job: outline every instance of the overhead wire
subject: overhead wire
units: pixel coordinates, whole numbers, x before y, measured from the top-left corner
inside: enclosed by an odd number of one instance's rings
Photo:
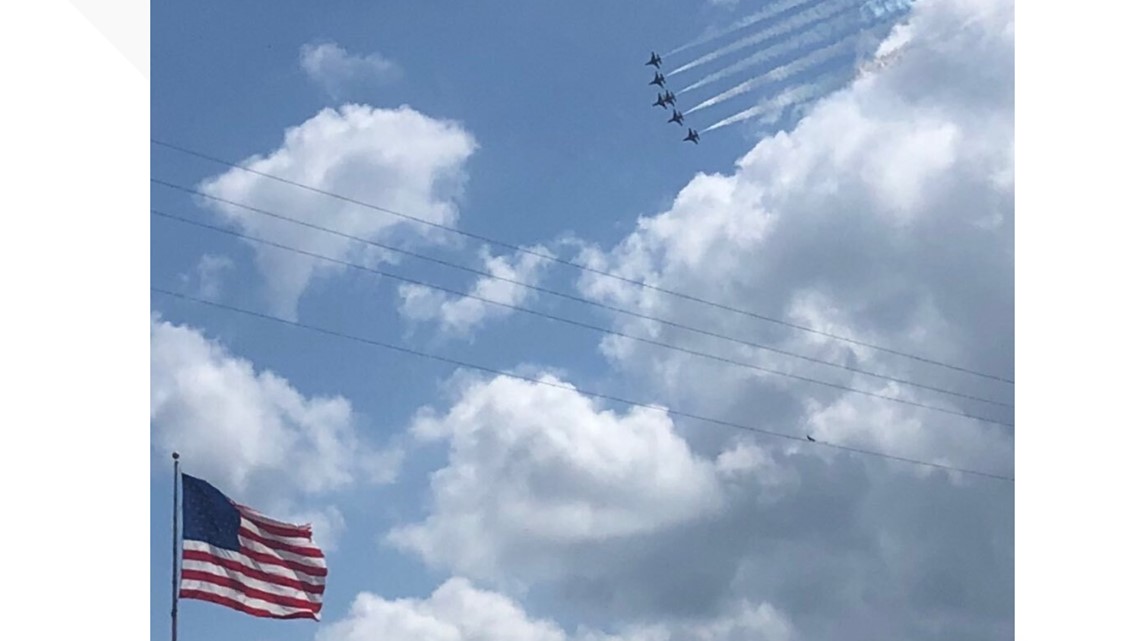
[[[253,206],[205,193],[199,190],[152,178],[152,182],[170,188],[197,195],[279,220],[288,222],[382,249],[474,274],[576,302],[703,335],[802,360],[921,389],[1011,409],[1011,404],[858,368],[853,366],[821,359],[691,326],[573,295],[393,246],[370,239],[350,234]],[[956,410],[946,409],[848,387],[840,386],[845,390],[872,395],[934,410],[1011,427],[1010,423],[988,419]],[[684,351],[693,351],[595,326],[588,326],[595,330]],[[188,222],[263,243],[276,244],[225,229],[191,221]],[[700,352],[704,356],[772,373],[780,372]],[[507,305],[512,308],[533,313],[533,310]],[[447,290],[451,293],[467,297],[473,295]],[[811,380],[834,388],[836,384]],[[182,219],[166,213],[158,213],[167,217]],[[316,256],[330,260],[341,261],[322,256]],[[785,374],[794,378],[798,375]]]
[[[151,143],[184,154],[226,166],[345,202],[423,224],[487,243],[602,276],[682,299],[779,325],[924,363],[1013,385],[1013,380],[926,357],[835,334],[789,321],[734,307],[610,272],[570,260],[550,255],[522,246],[424,219],[265,172],[172,143],[152,138]]]
[[[687,354],[810,383],[952,415],[1009,427],[1014,427],[1011,423],[979,416],[958,410],[944,408],[826,381],[820,380],[679,346],[648,338],[633,335],[521,306],[493,300],[474,294],[464,292],[327,256],[182,217],[153,209],[152,213],[158,216],[252,241],[269,246],[412,284],[433,289],[461,297],[479,301],[543,318]]]
[[[611,401],[690,419],[814,445],[916,465],[1010,482],[1015,482],[1012,476],[927,461],[873,450],[843,445],[718,419],[703,416],[644,402],[631,400],[608,394],[586,390],[541,379],[508,372],[410,348],[296,321],[286,319],[256,311],[204,299],[152,286],[151,290],[158,293],[294,327],[442,362],[452,365],[575,392],[582,395]]]

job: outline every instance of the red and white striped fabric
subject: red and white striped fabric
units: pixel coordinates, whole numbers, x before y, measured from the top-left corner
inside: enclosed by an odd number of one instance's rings
[[[207,601],[232,608],[254,616],[284,619],[308,618],[319,621],[327,569],[323,552],[312,542],[311,526],[286,523],[269,518],[248,507],[233,503],[240,518],[236,532],[237,550],[205,540],[183,540],[180,597]]]

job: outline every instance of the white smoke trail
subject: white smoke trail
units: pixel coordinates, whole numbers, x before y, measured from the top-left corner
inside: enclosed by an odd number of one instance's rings
[[[769,5],[757,12],[745,17],[722,29],[707,34],[667,52],[664,56],[669,56],[699,45],[703,44],[776,15],[782,12],[799,6],[808,2],[816,2],[820,0],[783,0]]]
[[[839,17],[819,24],[793,39],[785,41],[759,51],[719,71],[707,76],[677,92],[679,95],[717,81],[736,73],[805,47],[828,41],[836,35],[857,26],[858,22],[854,15],[841,14]]]
[[[853,49],[852,45],[857,41],[859,34],[853,34],[828,46],[814,51],[796,60],[770,70],[762,75],[737,85],[695,106],[684,113],[686,115],[720,103],[769,83],[776,82],[783,80],[808,69],[824,65],[848,53]]]
[[[790,105],[797,105],[827,94],[840,88],[848,82],[850,74],[846,69],[821,76],[817,81],[807,85],[802,85],[786,90],[774,98],[762,102],[753,107],[726,118],[706,128],[699,133],[703,134],[727,126],[760,117],[775,115]]]
[[[700,131],[703,134],[734,124],[755,119],[762,119],[768,122],[776,122],[784,109],[790,106],[795,110],[804,110],[811,101],[840,89],[853,79],[845,69],[818,77],[812,84],[798,86],[784,91],[775,98],[761,102],[753,107],[728,117]],[[978,16],[952,28],[918,42],[913,41],[908,38],[891,49],[880,54],[872,63],[872,71],[890,66],[906,53],[926,49],[938,49],[940,45],[945,45],[971,35],[967,30],[984,17]]]
[[[666,76],[671,76],[712,61],[732,52],[751,45],[773,39],[815,21],[829,18],[841,12],[856,9],[852,4],[852,0],[830,0],[813,6],[793,15],[785,21],[775,24],[768,28],[724,46],[670,72]]]

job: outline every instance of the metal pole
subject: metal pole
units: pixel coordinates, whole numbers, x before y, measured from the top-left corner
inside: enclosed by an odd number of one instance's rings
[[[178,582],[178,493],[179,471],[179,454],[175,451],[172,455],[174,464],[173,509],[172,552],[172,599],[171,622],[171,641],[177,641]]]

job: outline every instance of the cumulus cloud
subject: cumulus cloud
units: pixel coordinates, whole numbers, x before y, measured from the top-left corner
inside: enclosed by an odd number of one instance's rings
[[[552,548],[565,552],[599,541],[644,535],[693,520],[720,507],[714,464],[694,456],[683,439],[674,433],[670,418],[662,412],[638,408],[622,414],[600,408],[578,392],[504,377],[469,385],[455,404],[442,416],[426,411],[411,428],[421,441],[443,440],[448,446],[448,464],[432,477],[433,513],[425,522],[399,528],[389,538],[398,545],[417,551],[430,561],[478,576],[501,579],[500,569],[506,566],[521,573],[544,574],[548,560],[562,565],[566,560],[547,556]],[[562,385],[551,375],[539,380]]]
[[[614,247],[584,251],[592,266],[838,334],[1012,378],[1013,351],[1013,107],[1012,4],[961,0],[916,2],[911,16],[884,45],[881,53],[898,52],[888,64],[810,107],[794,129],[761,140],[729,174],[699,174],[684,187],[666,211],[642,219],[634,232]],[[764,594],[820,638],[993,638],[1008,635],[1012,625],[1012,538],[1010,489],[927,469],[841,455],[824,448],[757,441],[763,452],[726,445],[723,430],[688,430],[694,448],[716,451],[722,476],[737,476],[747,463],[791,465],[778,494],[756,504],[735,501],[727,513],[766,532],[750,543],[732,543],[733,534],[710,525],[703,538],[737,554],[730,593]],[[1010,429],[717,365],[610,337],[600,344],[604,353],[647,393],[705,415],[943,463],[1012,474],[1013,436]],[[820,358],[1012,403],[1012,387],[709,308],[587,273],[578,285],[593,298]],[[730,345],[663,327],[651,327],[659,338],[816,378],[1010,421],[1012,412]],[[844,614],[848,607],[879,613],[887,624]],[[644,573],[630,575],[627,587],[652,593]],[[615,317],[614,324],[627,332],[652,324]],[[912,587],[909,595],[885,584],[878,571]],[[923,564],[926,577],[902,569],[904,558]],[[848,537],[822,533],[824,528],[847,527]],[[714,569],[721,555],[710,553],[703,559]],[[679,551],[657,540],[645,546]],[[884,588],[880,598],[859,597]],[[807,591],[829,595],[810,601]]]
[[[1012,378],[1012,40],[1006,27],[1013,14],[991,8],[977,21],[978,2],[949,0],[917,3],[908,26],[913,41],[930,40],[930,46],[912,48],[890,66],[819,102],[793,130],[760,140],[731,174],[698,175],[680,191],[669,210],[640,220],[637,230],[615,247],[583,252],[592,266],[749,309],[828,332]],[[773,325],[586,273],[578,284],[585,295],[809,355],[1004,402],[1013,399],[1009,386]],[[610,338],[601,347],[619,368],[653,373],[646,387],[666,386],[672,397],[714,411],[756,385],[757,377]],[[802,429],[813,413],[846,399],[832,390],[768,378],[753,397],[770,408],[762,414],[743,408],[741,414],[775,427]],[[895,394],[895,388],[851,374],[693,337],[669,328],[655,328],[663,338],[706,350],[731,349],[757,363],[878,393]],[[1010,411],[909,388],[898,392],[925,403],[1009,421]],[[962,420],[952,428],[972,435],[980,453],[991,447],[994,427]],[[895,415],[904,423],[913,420],[932,430],[938,415],[916,410]],[[972,452],[960,449],[956,461],[967,464]],[[953,27],[974,21],[965,32]],[[632,321],[614,319],[620,328]]]
[[[480,589],[464,578],[451,578],[425,599],[387,599],[369,592],[357,595],[349,613],[344,619],[331,623],[316,634],[317,641],[370,641],[376,639],[391,641],[737,641],[745,638],[756,641],[789,641],[793,638],[791,627],[771,605],[742,603],[723,617],[676,628],[660,626],[632,626],[614,635],[587,629],[568,632],[552,621],[529,616],[518,602],[498,593]]]
[[[400,312],[405,319],[417,322],[436,322],[445,336],[465,336],[488,320],[506,317],[513,310],[477,299],[450,295],[421,285],[403,284],[397,289],[401,299]],[[497,278],[479,277],[467,291],[470,295],[508,305],[519,306],[535,297],[535,291],[522,285],[535,285],[551,263],[532,253],[516,252],[513,257],[491,255],[485,247],[481,250],[482,270]],[[552,257],[553,253],[540,246],[525,248]]]
[[[757,605],[743,599],[730,610],[719,617],[689,621],[679,624],[644,624],[630,626],[620,634],[601,636],[589,633],[581,635],[581,641],[736,641],[742,639],[761,641],[788,641],[799,638],[794,628],[781,612],[768,603]]]
[[[269,370],[258,371],[251,362],[231,354],[226,347],[202,334],[198,329],[153,318],[151,328],[151,412],[153,448],[162,452],[179,451],[187,473],[205,478],[236,499],[283,519],[296,518],[314,523],[314,532],[330,544],[343,528],[343,516],[333,507],[314,503],[323,496],[361,484],[393,481],[400,459],[399,451],[378,448],[360,438],[350,401],[341,397],[307,397],[282,377]]]
[[[1011,491],[994,485],[948,483],[945,476],[925,474],[904,480],[894,470],[845,456],[828,461],[796,447],[778,448],[738,434],[712,457],[695,453],[662,413],[610,415],[574,392],[503,378],[468,385],[446,414],[426,413],[412,428],[421,439],[448,443],[448,464],[433,475],[428,518],[390,531],[388,540],[444,570],[489,581],[503,589],[553,594],[554,605],[570,603],[577,617],[625,622],[617,637],[597,636],[588,639],[734,639],[748,631],[749,620],[773,639],[785,638],[793,628],[811,631],[802,638],[985,638],[1008,629],[1012,598]],[[926,626],[939,619],[935,635]]]
[[[346,105],[336,109],[324,109],[300,125],[286,130],[282,145],[266,155],[253,156],[242,163],[246,167],[439,224],[454,225],[458,218],[458,203],[466,177],[465,164],[476,148],[475,139],[457,123],[430,118],[408,107],[381,109],[365,105]],[[198,188],[206,194],[248,205],[354,236],[395,244],[444,242],[441,232],[420,223],[285,184],[237,168],[205,180]],[[390,253],[354,241],[212,200],[203,203],[241,232],[344,261],[375,265],[384,260],[394,260]],[[275,313],[295,320],[298,301],[315,278],[341,273],[346,267],[251,242]]]
[[[388,600],[370,593],[359,594],[354,601],[349,615],[343,620],[334,622],[317,634],[317,641],[369,641],[376,639],[401,641],[566,641],[566,635],[552,622],[530,619],[518,604],[499,594],[479,590],[463,579],[452,579],[442,585],[426,600],[410,599]]]
[[[429,414],[412,427],[419,436],[448,443],[448,464],[433,477],[430,513],[421,521],[394,530],[390,539],[457,574],[524,585],[534,604],[571,607],[576,616],[625,621],[680,638],[703,638],[695,625],[721,618],[739,603],[769,604],[797,638],[859,640],[894,638],[952,640],[1010,638],[1013,624],[1012,485],[751,435],[649,413],[607,414],[572,392],[497,381],[470,385],[443,415]],[[794,129],[762,139],[726,174],[697,174],[666,210],[640,220],[635,231],[614,246],[586,248],[581,257],[597,268],[824,330],[1012,379],[1013,105],[1011,3],[976,0],[918,1],[890,44],[909,43],[889,64],[810,106]],[[659,399],[691,413],[949,464],[1011,474],[1013,434],[1001,427],[727,366],[610,337],[599,344],[635,397]],[[722,333],[906,379],[1012,403],[1010,386],[710,308],[586,273],[578,283],[585,296]],[[615,315],[616,329],[859,388],[1011,421],[1013,412],[804,362]],[[651,455],[647,434],[670,447]],[[613,437],[605,424],[631,433]]]
[[[333,99],[339,99],[347,92],[357,88],[366,88],[386,84],[398,79],[403,75],[399,65],[377,53],[363,54],[351,54],[336,42],[310,42],[300,48],[300,65],[308,77],[323,88]]]

